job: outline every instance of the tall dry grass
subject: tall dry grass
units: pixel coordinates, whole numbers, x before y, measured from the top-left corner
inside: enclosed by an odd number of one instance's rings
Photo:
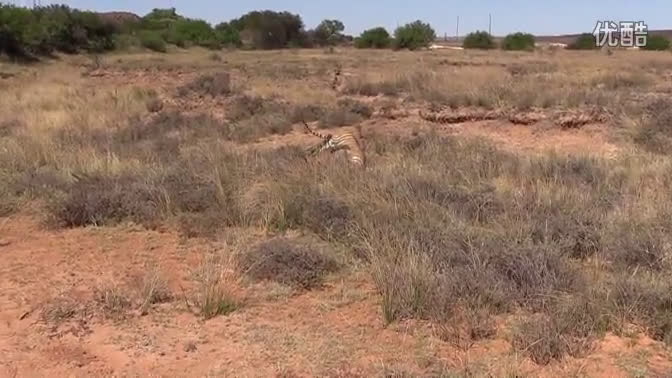
[[[0,136],[0,213],[9,214],[34,201],[42,203],[49,224],[64,227],[111,224],[131,220],[149,227],[173,222],[188,236],[218,235],[231,227],[261,227],[270,232],[305,230],[350,252],[354,258],[367,263],[381,298],[385,323],[409,317],[428,319],[442,326],[442,338],[493,338],[492,320],[500,314],[528,314],[513,330],[512,344],[540,363],[585,352],[595,336],[635,323],[657,340],[672,341],[671,208],[672,161],[656,147],[668,142],[664,121],[671,107],[656,106],[628,114],[636,121],[635,148],[612,160],[591,155],[571,156],[558,153],[530,157],[504,152],[485,140],[468,140],[431,133],[403,139],[386,134],[373,135],[367,147],[369,170],[354,170],[336,158],[304,163],[300,147],[285,146],[272,150],[241,149],[238,144],[259,136],[291,131],[285,127],[306,111],[327,124],[343,123],[344,115],[324,116],[333,110],[367,119],[371,111],[354,99],[334,105],[322,100],[334,97],[318,85],[335,58],[305,53],[238,53],[229,57],[246,93],[227,95],[240,117],[223,123],[210,118],[163,111],[153,117],[147,116],[146,92],[132,86],[98,87],[66,66],[57,64],[41,67],[34,83],[24,79],[14,82],[0,111],[16,119]],[[346,94],[402,96],[413,104],[432,102],[455,107],[467,105],[516,108],[602,106],[617,114],[639,104],[641,94],[657,90],[656,72],[669,69],[665,59],[646,54],[641,56],[658,62],[654,71],[622,73],[598,72],[594,67],[624,67],[635,59],[570,53],[554,58],[543,54],[469,53],[461,55],[390,53],[383,57],[351,51],[339,59],[353,74],[346,85]],[[206,317],[230,311],[237,306],[221,288],[217,272],[205,274],[199,307]],[[313,59],[305,76],[260,66],[265,78],[250,74],[257,60],[291,63]],[[273,79],[290,83],[288,92],[276,102],[269,101],[268,87],[255,94],[255,85]],[[314,108],[289,108],[297,94],[315,97]],[[277,244],[262,247],[269,256],[277,256]],[[262,120],[282,118],[279,130]],[[462,324],[469,333],[458,332],[447,325]],[[306,267],[322,264],[307,258]]]

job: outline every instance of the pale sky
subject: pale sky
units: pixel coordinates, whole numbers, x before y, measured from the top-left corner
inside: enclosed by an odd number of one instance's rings
[[[130,11],[142,16],[154,8],[166,8],[174,6],[180,14],[193,18],[201,18],[213,24],[235,18],[251,10],[266,10],[287,11],[300,14],[307,28],[312,28],[325,18],[342,20],[346,27],[346,33],[355,35],[370,27],[385,26],[391,33],[397,25],[420,19],[431,24],[439,36],[456,34],[456,17],[460,15],[460,36],[478,29],[487,30],[489,12],[493,16],[492,32],[496,35],[503,35],[511,32],[522,31],[540,35],[592,32],[597,20],[628,21],[643,21],[652,29],[672,29],[672,0],[652,0],[642,3],[632,0],[612,0],[608,1],[590,0],[479,0],[475,1],[425,0],[406,1],[396,0],[339,0],[333,1],[305,0],[242,0],[236,1],[222,0],[63,0],[59,2],[76,8],[100,11]],[[9,0],[15,3],[32,4],[33,0]],[[41,0],[42,5],[54,2],[47,0]]]

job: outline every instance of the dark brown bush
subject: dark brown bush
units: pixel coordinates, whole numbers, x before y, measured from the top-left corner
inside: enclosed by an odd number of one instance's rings
[[[162,100],[157,97],[158,98],[152,98],[146,101],[146,107],[149,113],[155,113],[160,112],[163,108],[163,104]]]
[[[658,99],[651,102],[646,105],[644,115],[639,129],[634,137],[635,142],[651,152],[663,154],[668,153],[672,148],[672,101],[666,99]]]
[[[614,315],[618,319],[626,322],[640,324],[646,327],[647,333],[656,340],[662,341],[672,346],[672,283],[669,279],[668,272],[655,274],[645,273],[631,273],[626,271],[615,275],[610,283],[611,291],[608,299]]]
[[[233,91],[230,74],[226,72],[217,72],[219,73],[201,75],[190,83],[178,88],[178,95],[183,96],[193,93],[201,96],[208,95],[214,97],[231,95]]]
[[[437,178],[422,177],[417,175],[409,175],[406,179],[410,194],[416,199],[430,202],[451,210],[470,221],[480,223],[486,223],[494,219],[496,215],[502,212],[502,205],[497,199],[494,191],[494,187],[486,185],[479,187],[467,189],[463,187],[446,185],[443,181]]]
[[[304,122],[311,122],[316,121],[325,116],[326,110],[322,107],[318,105],[301,105],[295,106],[290,120],[294,123]]]
[[[359,101],[348,99],[341,99],[335,108],[325,111],[318,120],[320,120],[319,127],[324,128],[343,126],[351,126],[371,117],[373,112],[369,106]]]
[[[227,108],[227,119],[234,121],[240,121],[251,117],[262,112],[266,104],[265,104],[267,100],[261,97],[243,94],[234,97]]]
[[[159,210],[157,204],[158,193],[153,185],[140,177],[131,175],[113,176],[105,176],[93,175],[91,176],[83,177],[73,183],[64,192],[53,195],[47,207],[52,222],[63,227],[79,227],[89,225],[104,225],[117,223],[126,220],[131,220],[149,226],[153,226],[159,217]]]
[[[521,304],[534,309],[544,309],[549,298],[567,293],[580,292],[586,284],[580,273],[563,258],[558,250],[551,245],[536,245],[534,246],[524,246],[506,251],[493,252],[490,256],[492,262],[491,269],[511,285],[515,294],[516,300]]]
[[[566,354],[575,357],[582,357],[591,349],[594,339],[610,328],[610,319],[604,312],[604,304],[597,302],[592,298],[584,296],[572,296],[557,298],[548,313],[522,321],[514,331],[512,340],[514,348],[529,355],[534,362],[541,365],[546,365],[555,360],[561,360]]]
[[[177,111],[170,111],[161,113],[147,121],[141,120],[138,118],[131,120],[127,126],[118,129],[113,135],[113,140],[118,146],[125,147],[130,144],[146,141],[152,141],[157,140],[172,132],[179,132],[181,139],[185,140],[224,135],[228,134],[228,127],[220,122],[205,114],[201,114],[190,116],[184,114]]]
[[[61,173],[50,167],[47,166],[25,171],[21,174],[10,178],[6,183],[14,196],[18,196],[30,199],[43,198],[53,192],[63,190],[67,187],[67,182]]]
[[[348,98],[341,98],[337,103],[338,107],[347,111],[351,113],[357,114],[363,118],[363,119],[367,119],[371,117],[373,113],[373,111],[370,106],[361,101],[356,100]]]
[[[613,263],[624,269],[633,268],[643,268],[648,270],[659,271],[672,267],[672,263],[668,260],[672,254],[671,238],[672,224],[667,216],[662,216],[658,219],[641,220],[634,214],[629,218],[616,221],[604,234],[605,242],[604,255]]]
[[[284,213],[286,222],[291,227],[304,227],[314,232],[327,240],[335,239],[340,240],[344,240],[348,235],[349,228],[352,221],[352,211],[343,201],[333,196],[302,190],[294,193],[285,205]]]
[[[338,270],[338,264],[335,260],[324,253],[313,248],[285,238],[275,238],[257,245],[241,256],[242,269],[251,277],[258,280],[271,280],[286,285],[304,289],[311,289],[321,285],[325,274]]]

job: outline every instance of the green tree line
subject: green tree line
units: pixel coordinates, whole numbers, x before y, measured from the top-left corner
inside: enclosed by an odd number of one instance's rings
[[[174,8],[155,9],[142,17],[130,17],[112,18],[98,13],[73,9],[65,5],[53,5],[31,9],[0,3],[0,54],[21,59],[34,59],[55,53],[102,52],[139,46],[162,52],[167,51],[167,46],[172,45],[184,48],[198,46],[213,49],[228,47],[260,49],[274,49],[290,47],[310,47],[331,46],[352,41],[357,48],[375,48],[416,49],[429,46],[437,36],[430,24],[418,20],[399,27],[391,34],[383,27],[376,27],[365,31],[355,39],[344,34],[345,26],[340,20],[326,19],[313,29],[307,30],[300,15],[288,12],[262,11],[253,11],[232,20],[213,25],[203,20],[187,18],[177,13]],[[507,36],[499,45],[503,50],[532,50],[535,46],[534,36],[524,33],[515,33]],[[477,31],[466,36],[463,44],[464,48],[490,49],[498,47],[493,38],[486,32]],[[569,48],[585,48],[594,47],[594,40],[588,36],[582,36]],[[652,38],[651,49],[669,49],[669,41],[661,37]]]

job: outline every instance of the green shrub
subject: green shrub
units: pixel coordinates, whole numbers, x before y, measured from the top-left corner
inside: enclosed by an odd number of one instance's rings
[[[510,34],[506,36],[501,44],[501,48],[505,50],[533,50],[535,46],[535,39],[532,34],[519,32],[518,33]]]
[[[214,29],[217,40],[222,46],[229,46],[240,47],[241,43],[240,34],[238,30],[237,30],[229,23],[224,22],[216,25]]]
[[[384,27],[377,27],[365,31],[357,38],[355,40],[355,48],[384,48],[389,47],[392,41],[388,32]]]
[[[73,10],[63,5],[57,5],[30,9],[17,7],[10,5],[0,5],[0,53],[4,53],[10,56],[49,55],[54,51],[59,51],[67,53],[76,53],[81,50],[92,51],[102,51],[114,48],[113,35],[119,31],[114,25],[104,22],[96,13]]]
[[[208,23],[202,20],[181,19],[172,23],[166,34],[166,41],[182,47],[186,47],[190,44],[204,47],[215,48],[219,47],[215,31]]]
[[[140,41],[142,46],[153,51],[160,52],[164,53],[167,52],[166,44],[165,42],[158,33],[149,31],[143,31],[140,35]]]
[[[414,50],[419,48],[428,46],[436,37],[435,31],[430,24],[418,20],[400,27],[395,30],[395,47],[400,48],[407,48],[411,50]]]
[[[596,41],[595,36],[589,33],[584,33],[579,36],[576,40],[567,46],[567,49],[578,50],[590,50],[598,48]]]
[[[478,31],[468,34],[463,42],[463,47],[466,49],[492,49],[496,47],[494,40],[490,34],[484,31]]]
[[[127,50],[131,48],[140,46],[140,42],[137,37],[130,34],[117,34],[113,40],[114,44],[114,48],[118,50]]]
[[[657,35],[648,36],[646,45],[641,48],[645,50],[658,51],[662,51],[670,49],[671,44],[670,40],[663,36]]]

